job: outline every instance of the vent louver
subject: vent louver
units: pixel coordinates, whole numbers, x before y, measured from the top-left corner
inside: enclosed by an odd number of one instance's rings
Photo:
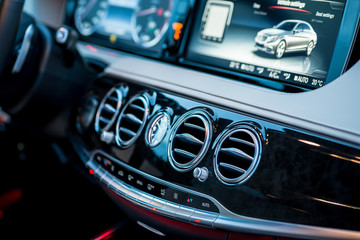
[[[116,131],[116,141],[119,146],[124,148],[128,147],[134,143],[144,127],[147,117],[149,113],[149,103],[148,98],[144,95],[138,94],[131,98],[125,106],[120,114],[117,122]]]
[[[179,118],[174,125],[170,137],[170,141],[168,147],[168,154],[169,160],[172,166],[177,170],[182,172],[191,170],[199,163],[206,153],[209,146],[212,134],[211,120],[205,112],[201,110],[193,110],[186,113]]]
[[[220,181],[228,185],[240,184],[246,181],[252,174],[256,168],[259,162],[261,153],[261,142],[258,134],[251,127],[245,126],[238,126],[227,131],[220,135],[220,139],[215,149],[214,160],[214,166],[216,175]]]
[[[112,87],[107,93],[102,100],[97,111],[95,121],[95,130],[96,132],[105,131],[109,130],[115,121],[118,113],[122,104],[123,98],[123,94],[121,88],[122,87]]]

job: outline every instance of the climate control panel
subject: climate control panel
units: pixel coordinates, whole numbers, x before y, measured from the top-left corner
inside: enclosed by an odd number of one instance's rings
[[[75,113],[73,135],[73,145],[90,173],[97,179],[100,185],[118,196],[152,212],[181,221],[198,225],[230,231],[238,231],[254,229],[259,233],[276,236],[286,236],[286,229],[292,228],[297,229],[297,237],[307,236],[309,231],[315,230],[313,238],[334,238],[345,231],[348,235],[360,227],[356,220],[360,214],[352,209],[338,206],[348,206],[348,199],[357,199],[357,196],[350,196],[360,169],[358,165],[354,165],[359,149],[337,141],[266,119],[230,109],[223,106],[210,105],[197,100],[184,97],[156,89],[152,89],[122,80],[120,81],[104,77],[95,82],[93,86],[84,97],[83,101]],[[333,172],[331,176],[322,171],[324,167]],[[336,206],[327,203],[326,199],[332,199]],[[317,185],[313,189],[306,186],[313,186],[316,181]],[[342,166],[343,171],[338,171],[338,166]],[[323,211],[313,212],[320,207]],[[354,159],[354,161],[344,161],[344,159]],[[327,186],[334,186],[331,190]]]

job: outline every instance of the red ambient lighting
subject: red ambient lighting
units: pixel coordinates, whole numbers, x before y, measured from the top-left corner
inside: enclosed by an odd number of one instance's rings
[[[311,14],[311,12],[306,10],[289,7],[277,6],[270,6],[269,9],[271,10],[276,9],[287,10],[296,11],[303,12],[307,14]]]
[[[94,170],[93,169],[89,169],[89,172],[92,176],[94,174]]]
[[[98,52],[98,49],[95,47],[91,45],[86,45],[86,47],[92,52],[96,52],[94,53]]]
[[[195,219],[196,224],[197,223],[200,223],[201,222],[200,219]]]
[[[111,229],[107,231],[92,239],[93,240],[106,240],[111,238],[113,233],[115,232],[115,229]]]

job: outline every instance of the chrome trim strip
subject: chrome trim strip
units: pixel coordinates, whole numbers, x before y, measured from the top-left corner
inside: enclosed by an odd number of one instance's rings
[[[139,225],[144,228],[158,235],[162,236],[166,236],[166,235],[158,230],[151,227],[144,223],[140,221],[137,221],[138,225]]]
[[[101,183],[122,197],[139,206],[161,215],[185,222],[208,227],[217,228],[222,230],[270,235],[296,238],[340,240],[351,240],[360,239],[360,231],[346,230],[312,226],[306,225],[266,220],[242,216],[231,212],[224,207],[215,199],[209,196],[167,182],[140,171],[112,157],[100,150],[95,150],[91,153],[91,157],[86,164],[87,167],[91,167],[94,171],[96,176]],[[127,184],[122,182],[115,177],[107,173],[98,163],[93,160],[96,154],[101,154],[125,168],[143,176],[153,181],[175,189],[202,197],[212,201],[218,207],[220,214],[196,209],[167,201],[143,192]],[[194,219],[199,219],[195,223]]]
[[[13,73],[19,73],[21,70],[24,64],[29,52],[31,46],[31,42],[35,31],[34,28],[33,24],[30,24],[26,30],[25,33],[19,53],[16,59],[16,61],[13,67],[12,72]]]

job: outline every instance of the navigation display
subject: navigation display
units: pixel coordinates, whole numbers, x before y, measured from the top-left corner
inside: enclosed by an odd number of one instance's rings
[[[345,1],[309,0],[254,0],[230,1],[208,0],[202,7],[202,15],[198,17],[194,31],[192,35],[186,56],[188,60],[224,68],[243,73],[248,73],[294,84],[304,85],[314,88],[323,86],[326,80],[334,49],[345,5]]]

